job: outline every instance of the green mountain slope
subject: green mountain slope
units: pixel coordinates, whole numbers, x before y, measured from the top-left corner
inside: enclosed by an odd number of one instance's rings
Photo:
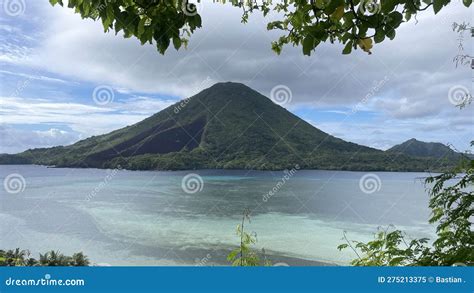
[[[91,137],[69,146],[29,150],[19,154],[0,156],[0,163],[29,163],[69,167],[86,167],[111,168],[119,166],[129,169],[164,169],[168,170],[205,168],[248,169],[272,170],[290,168],[298,164],[300,168],[314,169],[363,170],[403,170],[418,171],[445,167],[446,163],[433,165],[433,160],[425,158],[414,159],[404,154],[386,152],[344,141],[328,134],[316,128],[252,89],[242,84],[229,82],[216,84],[192,97],[179,102],[136,124],[103,135]]]
[[[444,158],[452,159],[456,159],[461,157],[461,155],[442,143],[432,142],[427,142],[419,141],[413,138],[408,140],[401,144],[396,145],[388,150],[388,152],[396,153],[400,153],[411,156],[418,157],[430,157],[439,159]]]

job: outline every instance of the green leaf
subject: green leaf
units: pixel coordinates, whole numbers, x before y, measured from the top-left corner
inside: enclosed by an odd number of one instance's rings
[[[380,29],[377,29],[376,34],[375,32],[374,39],[375,43],[381,43],[385,38],[385,33],[382,28],[378,28]]]
[[[444,5],[444,0],[433,0],[433,9],[435,14],[437,14],[441,9]]]
[[[408,10],[405,14],[405,19],[407,22],[411,19],[412,13],[409,11]]]
[[[139,36],[143,34],[145,30],[145,23],[147,19],[148,18],[144,17],[140,19],[137,29],[137,32]]]
[[[311,51],[313,50],[315,41],[314,37],[310,34],[303,40],[303,54],[309,56],[311,55]]]
[[[331,19],[336,22],[340,20],[344,14],[344,5],[340,5],[342,6],[337,7],[335,11],[331,14]]]
[[[342,53],[346,55],[346,54],[350,54],[352,50],[352,46],[353,42],[351,41],[349,41],[345,46]]]
[[[393,40],[394,39],[396,34],[394,29],[390,29],[385,32],[385,33],[387,37],[391,40]]]
[[[382,3],[382,12],[384,13],[388,13],[394,10],[396,5],[400,3],[399,2],[398,0],[383,0]]]
[[[114,19],[114,9],[112,5],[107,5],[106,8],[107,18],[110,24],[111,23],[112,23]]]
[[[337,247],[338,250],[342,250],[348,247],[348,244],[342,244],[338,246]]]
[[[181,39],[178,37],[173,37],[173,44],[175,49],[178,50],[181,46]]]
[[[390,20],[388,24],[394,28],[396,28],[400,25],[403,20],[403,16],[400,12],[396,11],[393,12],[389,14]]]
[[[463,3],[466,7],[470,7],[471,3],[472,5],[472,0],[463,0]]]
[[[329,2],[324,10],[325,13],[329,15],[333,13],[336,9],[336,8],[340,7],[340,6],[345,4],[345,1],[343,0],[331,0]]]

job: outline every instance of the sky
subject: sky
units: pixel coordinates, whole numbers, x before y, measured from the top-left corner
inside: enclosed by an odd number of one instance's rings
[[[371,56],[359,49],[348,55],[341,55],[342,46],[337,44],[323,44],[309,57],[302,54],[301,48],[286,46],[278,57],[271,49],[271,41],[278,38],[282,32],[266,31],[266,22],[279,16],[272,15],[265,19],[258,13],[251,15],[248,24],[240,23],[241,9],[205,1],[198,7],[204,24],[191,38],[188,48],[177,51],[170,47],[164,56],[159,54],[153,45],[141,46],[136,39],[124,39],[120,34],[104,33],[101,23],[82,19],[70,9],[58,6],[52,7],[47,0],[0,0],[0,153],[15,153],[31,148],[70,144],[93,135],[99,135],[138,122],[180,100],[195,94],[217,82],[230,81],[241,82],[269,97],[277,90],[284,89],[286,94],[283,106],[321,130],[345,140],[381,149],[386,149],[411,138],[448,144],[461,151],[469,150],[469,143],[474,137],[474,105],[459,111],[455,106],[459,93],[472,90],[472,69],[468,66],[456,66],[452,61],[458,50],[458,35],[452,31],[452,22],[472,21],[472,13],[456,0],[435,16],[431,10],[420,13],[414,20],[401,25],[394,40],[374,45]],[[472,38],[466,34],[464,45],[466,51],[472,53]]]

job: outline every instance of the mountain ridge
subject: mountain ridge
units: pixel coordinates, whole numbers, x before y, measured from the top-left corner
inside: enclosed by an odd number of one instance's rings
[[[428,142],[420,141],[414,138],[412,138],[387,150],[387,152],[400,153],[407,155],[416,157],[420,157],[445,158],[449,158],[454,159],[459,158],[463,155],[451,149],[450,147],[439,142]]]
[[[93,136],[70,145],[30,150],[14,155],[0,156],[0,164],[19,162],[64,167],[80,167],[113,168],[120,166],[127,169],[144,170],[221,169],[239,169],[278,170],[291,168],[297,165],[304,169],[313,169],[403,171],[421,171],[446,167],[448,162],[435,162],[428,158],[415,158],[397,152],[393,161],[393,153],[387,152],[345,141],[325,133],[249,87],[240,83],[226,82],[216,84],[191,97],[178,102],[135,124],[98,136]]]

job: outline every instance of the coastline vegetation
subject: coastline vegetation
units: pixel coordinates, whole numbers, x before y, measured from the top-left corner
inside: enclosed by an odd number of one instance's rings
[[[89,266],[90,262],[88,258],[81,252],[75,253],[71,256],[67,256],[57,251],[52,250],[47,252],[43,254],[40,253],[38,259],[31,257],[31,253],[27,250],[23,250],[19,248],[11,250],[0,250],[0,266]]]
[[[350,264],[358,266],[474,266],[474,232],[471,227],[474,214],[473,204],[474,200],[474,160],[466,158],[456,169],[436,176],[428,177],[424,182],[432,186],[429,192],[430,197],[429,206],[432,211],[429,222],[437,225],[437,236],[432,245],[428,245],[429,239],[423,238],[406,241],[403,231],[389,228],[376,232],[374,240],[367,243],[349,240],[344,233],[345,244],[338,245],[339,250],[351,248],[357,256]]]

